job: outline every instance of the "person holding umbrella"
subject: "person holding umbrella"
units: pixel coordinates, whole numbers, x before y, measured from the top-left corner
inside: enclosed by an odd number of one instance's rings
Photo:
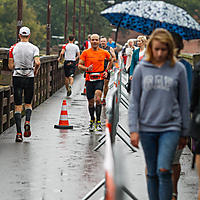
[[[197,171],[199,183],[198,192],[198,200],[200,200],[200,133],[200,124],[199,120],[200,110],[200,60],[194,67],[193,79],[192,84],[191,101],[191,105],[190,110],[192,114],[192,119],[191,117],[189,136],[191,136],[193,140],[193,142],[192,148],[195,158],[195,160]]]
[[[182,37],[178,34],[174,32],[171,33],[175,43],[175,49],[176,57],[184,66],[186,70],[187,74],[188,87],[188,91],[191,98],[191,94],[192,76],[192,68],[191,64],[186,61],[185,59],[181,58],[179,58],[180,52],[184,47],[183,41]],[[184,146],[181,147],[183,148],[177,147],[176,151],[172,165],[172,169],[173,173],[172,173],[173,191],[173,196],[172,200],[174,200],[178,199],[177,185],[180,177],[181,167],[180,163],[180,159]]]
[[[172,200],[172,184],[171,173],[172,163],[177,145],[181,147],[185,145],[185,136],[188,130],[190,117],[189,110],[189,100],[188,87],[185,68],[181,63],[177,61],[174,55],[174,43],[171,35],[166,29],[156,29],[151,35],[147,45],[145,57],[136,67],[133,74],[133,78],[131,84],[131,91],[129,109],[129,121],[130,137],[132,145],[137,148],[140,140],[143,148],[147,169],[147,185],[149,197],[150,200]]]

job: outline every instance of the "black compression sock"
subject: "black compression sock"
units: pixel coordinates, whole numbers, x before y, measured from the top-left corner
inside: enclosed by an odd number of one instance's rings
[[[22,133],[21,128],[21,113],[17,112],[14,114],[15,121],[16,123],[17,133]]]
[[[25,109],[26,121],[30,121],[31,116],[32,112],[32,109],[28,108],[29,109]]]
[[[89,111],[91,119],[91,120],[95,120],[94,113],[94,107],[89,107]]]
[[[97,121],[100,121],[101,111],[102,105],[100,104],[98,105],[96,105],[96,113]]]

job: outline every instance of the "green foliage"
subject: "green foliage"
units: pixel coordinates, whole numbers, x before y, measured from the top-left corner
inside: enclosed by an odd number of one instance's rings
[[[47,4],[48,0],[23,0],[23,25],[30,27],[31,31],[31,41],[35,44],[39,46],[45,46],[46,33],[47,9]],[[109,22],[105,18],[100,15],[100,12],[111,5],[108,2],[108,0],[90,0],[91,4],[90,15],[89,17],[89,0],[86,0],[86,17],[84,20],[84,0],[81,0],[82,4],[81,9],[81,40],[83,41],[87,38],[83,38],[83,25],[85,22],[86,28],[86,36],[90,33],[97,33],[105,36],[109,36],[112,28]],[[17,0],[0,0],[0,47],[8,47],[16,41],[16,32]],[[58,36],[64,36],[65,14],[65,8],[66,0],[51,0],[51,34]],[[165,2],[173,4],[183,8],[184,9],[199,22],[200,20],[200,7],[199,0],[165,0]],[[73,21],[73,12],[74,0],[68,0],[68,35],[72,33]],[[76,39],[78,39],[78,32],[79,10],[79,4],[80,0],[76,0]],[[52,45],[65,42],[63,41],[55,41],[55,39],[52,39]],[[115,0],[115,3],[119,3],[125,0]]]
[[[0,47],[8,47],[12,44],[15,43],[16,39],[16,5],[14,5],[12,0],[8,1],[9,0],[2,0],[0,3],[0,40]],[[8,13],[12,13],[13,14],[8,14]]]
[[[110,34],[111,28],[108,21],[100,15],[101,11],[106,8],[106,6],[103,1],[99,0],[91,0],[91,4],[90,15],[89,17],[89,1],[87,0],[86,3],[86,17],[84,20],[84,0],[82,0],[81,3],[81,18],[80,16],[81,22],[81,38],[82,42],[87,38],[83,38],[83,25],[85,22],[86,26],[86,36],[93,31],[93,32],[108,36]],[[65,14],[65,10],[66,0],[51,0],[51,34],[53,35],[60,36],[64,36]],[[46,17],[47,9],[47,0],[46,1],[36,0],[28,0],[28,5],[29,7],[33,7],[37,14],[38,19],[42,24],[46,24],[46,20],[47,16]],[[68,35],[72,33],[73,29],[73,12],[74,0],[68,0]],[[79,11],[79,0],[76,0],[76,39],[78,39],[78,31]],[[52,44],[56,44],[53,38],[52,40]],[[65,41],[61,41],[59,42],[63,42]]]
[[[37,20],[37,16],[35,10],[32,8],[26,6],[26,2],[24,0],[23,19],[23,25],[29,27],[31,30],[31,36],[30,41],[36,45],[41,47],[44,42],[45,44],[46,34],[46,27],[45,25],[41,25],[39,21]]]
[[[17,21],[16,23],[17,13],[17,0],[6,0],[1,0],[0,5],[0,47],[9,47],[16,42],[16,38],[17,36],[16,31],[16,27]],[[32,8],[27,8],[26,3],[26,1],[24,0],[23,5],[23,26],[28,26],[31,30],[31,41],[35,44],[39,46],[41,45],[45,38],[45,27],[40,25],[39,21],[37,21],[37,16]]]

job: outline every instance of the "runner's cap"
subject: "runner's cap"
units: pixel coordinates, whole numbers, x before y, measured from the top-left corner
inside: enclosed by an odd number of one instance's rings
[[[19,32],[20,35],[25,36],[29,36],[30,34],[30,29],[27,27],[22,27]]]

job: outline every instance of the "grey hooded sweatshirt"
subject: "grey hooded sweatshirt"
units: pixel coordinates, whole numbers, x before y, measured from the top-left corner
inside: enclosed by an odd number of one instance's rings
[[[169,60],[160,68],[146,61],[142,60],[136,67],[134,71],[133,78],[131,85],[131,90],[129,108],[129,126],[130,132],[154,132],[177,131],[181,131],[181,136],[186,136],[189,126],[189,98],[187,81],[185,68],[182,63],[178,62],[172,67],[170,65]]]

